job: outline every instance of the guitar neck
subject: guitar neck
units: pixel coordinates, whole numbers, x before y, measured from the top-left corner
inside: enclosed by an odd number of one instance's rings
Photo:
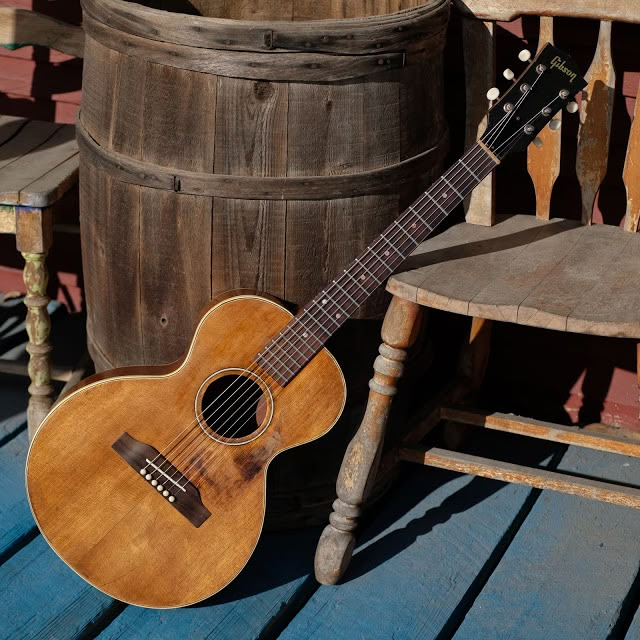
[[[279,384],[284,387],[325,344],[328,340],[387,279],[421,242],[431,235],[436,228],[497,165],[499,161],[481,143],[477,143],[424,192],[354,260],[298,313],[255,357],[256,364]]]

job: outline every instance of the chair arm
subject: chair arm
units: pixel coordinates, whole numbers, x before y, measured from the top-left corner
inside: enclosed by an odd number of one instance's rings
[[[13,50],[23,46],[34,45],[45,46],[76,57],[83,57],[84,49],[84,33],[81,27],[75,26],[45,15],[23,9],[8,7],[0,7],[0,46]]]

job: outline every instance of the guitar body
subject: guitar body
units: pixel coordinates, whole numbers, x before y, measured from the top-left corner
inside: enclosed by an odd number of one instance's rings
[[[321,437],[335,424],[344,406],[346,390],[340,367],[324,348],[283,388],[251,364],[256,353],[292,319],[288,311],[270,300],[252,295],[238,295],[212,305],[203,315],[184,361],[168,367],[131,367],[91,377],[53,408],[35,435],[27,460],[27,491],[33,513],[42,533],[58,555],[84,579],[114,598],[137,605],[162,608],[183,606],[201,601],[226,586],[248,562],[262,530],[265,508],[266,471],[270,462],[279,452]],[[208,422],[204,417],[216,401],[215,415]],[[243,405],[242,394],[250,387],[254,393]],[[242,421],[233,419],[248,407]]]

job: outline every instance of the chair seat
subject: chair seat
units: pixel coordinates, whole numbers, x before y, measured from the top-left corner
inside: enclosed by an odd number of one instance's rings
[[[391,277],[386,288],[394,295],[427,306],[465,315],[565,331],[606,336],[640,338],[640,236],[609,225],[584,226],[577,222],[562,219],[540,220],[531,215],[498,216],[496,226],[488,227],[462,223],[421,244],[403,266],[406,270]]]
[[[42,208],[51,206],[78,180],[78,150],[75,139],[75,129],[73,125],[61,125],[48,122],[32,121],[12,116],[0,116],[0,205],[21,205]]]

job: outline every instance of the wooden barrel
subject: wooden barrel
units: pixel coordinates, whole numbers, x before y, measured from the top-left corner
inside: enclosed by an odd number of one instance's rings
[[[448,17],[448,0],[251,0],[149,0],[141,4],[119,0],[82,0],[86,38],[82,105],[77,127],[81,153],[81,230],[90,352],[98,370],[133,364],[165,363],[179,358],[188,346],[200,309],[223,290],[245,288],[263,291],[295,305],[304,304],[353,258],[439,173],[448,142],[443,109],[442,54]],[[287,467],[275,468],[274,510],[281,519],[313,520],[309,513],[325,513],[334,495],[333,483],[345,444],[359,419],[379,335],[379,319],[387,303],[382,289],[337,336],[333,352],[349,372],[350,405],[330,437]]]

